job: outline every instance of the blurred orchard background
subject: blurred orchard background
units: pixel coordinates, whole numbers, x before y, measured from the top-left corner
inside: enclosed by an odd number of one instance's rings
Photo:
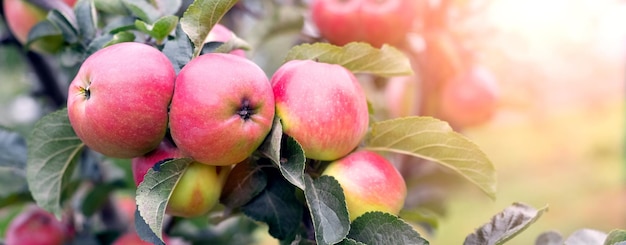
[[[477,143],[487,154],[496,166],[498,177],[497,201],[492,201],[468,184],[457,186],[446,203],[445,215],[439,221],[439,228],[428,237],[432,244],[461,244],[466,235],[489,220],[492,216],[514,202],[522,202],[538,208],[548,205],[550,210],[525,232],[512,240],[509,244],[530,244],[542,231],[555,230],[566,236],[581,228],[589,228],[607,232],[615,228],[626,229],[626,175],[624,159],[625,113],[624,88],[626,72],[626,2],[614,0],[455,0],[465,11],[449,24],[450,30],[475,57],[478,62],[492,71],[500,87],[501,96],[496,113],[489,122],[478,126],[465,128],[463,132]],[[37,97],[42,89],[20,50],[11,45],[1,45],[0,50],[0,125],[17,130],[26,136],[39,117],[55,108]],[[281,60],[282,56],[269,55],[275,50],[284,50],[284,40],[266,43],[265,51],[254,53],[253,59],[271,72],[273,59]],[[383,105],[385,101],[380,94],[369,97],[375,105]],[[412,38],[412,45],[420,46],[420,37]],[[72,77],[61,77],[61,83],[69,82]],[[0,33],[6,33],[6,26],[1,23]],[[0,224],[0,230],[6,229],[6,224]],[[248,30],[242,29],[244,39]]]

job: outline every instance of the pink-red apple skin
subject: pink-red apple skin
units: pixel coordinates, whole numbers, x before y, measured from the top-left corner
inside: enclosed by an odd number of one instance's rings
[[[50,213],[34,205],[28,207],[12,220],[7,228],[5,241],[7,245],[62,245],[67,239],[67,228]]]
[[[350,216],[350,220],[353,220],[367,212],[374,211],[381,211],[397,215],[402,208],[407,194],[406,185],[404,179],[398,171],[388,160],[376,153],[370,151],[362,150],[353,153],[337,161],[330,163],[328,167],[323,171],[323,175],[332,176],[339,182],[344,191],[348,211]]]
[[[189,62],[180,72],[176,80],[176,85],[170,111],[170,129],[172,137],[178,148],[186,155],[201,163],[218,166],[232,165],[242,161],[251,155],[262,142],[272,127],[274,114],[274,99],[271,86],[263,70],[252,62],[244,58],[230,54],[209,53],[198,57]]]
[[[172,65],[166,56],[157,49],[147,45],[139,43],[130,42],[117,44],[104,48],[89,56],[81,66],[76,76],[69,86],[67,106],[70,123],[78,136],[88,147],[109,157],[130,158],[141,156],[157,147],[165,135],[168,123],[168,108],[174,91],[175,72]]]
[[[447,121],[454,127],[470,127],[480,125],[490,120],[497,109],[499,98],[499,88],[496,79],[490,71],[481,66],[475,65],[468,71],[459,75],[444,85],[441,96],[440,113],[440,118]]]
[[[419,92],[418,83],[418,78],[415,76],[401,76],[397,77],[393,77],[388,80],[384,92],[388,114],[391,118],[395,118],[411,116],[415,116],[419,114],[420,102],[421,97]]]
[[[218,23],[212,28],[207,37],[205,40],[205,43],[210,42],[224,42],[224,43],[229,41],[235,37],[234,33],[231,30],[224,26]],[[235,49],[228,53],[235,55],[243,57],[246,57],[245,51],[242,49]]]
[[[315,23],[321,35],[331,43],[342,46],[348,43],[357,41],[370,43],[372,46],[380,47],[384,44],[397,45],[403,41],[406,35],[411,29],[416,18],[418,9],[417,1],[413,0],[314,0],[311,5],[311,13],[313,22]]]
[[[358,81],[353,74],[342,66],[317,62],[309,60],[294,60],[286,63],[278,69],[271,79],[276,105],[276,113],[281,120],[284,132],[300,143],[303,148],[307,158],[322,160],[335,160],[349,153],[360,143],[368,128],[369,117],[366,96]]]
[[[193,161],[187,168],[176,185],[168,202],[166,209],[166,213],[174,216],[185,217],[194,217],[208,213],[218,203],[224,183],[230,171],[230,167],[212,166]],[[133,158],[132,163],[132,170],[134,179],[137,186],[143,181],[146,173],[157,163],[170,159],[180,158],[184,155],[174,146],[165,140],[158,146],[158,148],[144,156]]]

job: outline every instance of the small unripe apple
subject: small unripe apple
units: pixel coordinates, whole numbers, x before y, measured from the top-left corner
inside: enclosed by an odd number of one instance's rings
[[[402,208],[407,194],[406,184],[403,178],[396,168],[385,158],[374,152],[362,150],[352,153],[345,157],[329,164],[322,174],[334,177],[340,184],[343,189],[350,218],[352,221],[366,212],[375,211],[381,211],[397,215]]]
[[[499,98],[499,89],[495,78],[490,71],[483,67],[479,66],[474,66],[468,71],[459,75],[444,85],[441,96],[440,109],[440,118],[447,121],[454,127],[466,127],[477,126],[486,122],[492,117],[496,110]]]
[[[225,180],[231,168],[227,167],[212,166],[193,161],[187,168],[174,188],[168,202],[166,209],[166,213],[174,216],[185,217],[194,217],[205,214],[213,208],[218,203],[222,188]],[[163,141],[157,149],[142,157],[133,158],[132,165],[133,176],[137,186],[142,182],[148,170],[158,163],[184,156],[177,148],[167,141]]]
[[[77,135],[88,147],[109,157],[128,158],[141,156],[157,147],[165,135],[168,123],[168,108],[174,91],[175,72],[172,65],[166,56],[157,49],[145,44],[130,42],[117,44],[104,48],[89,56],[81,66],[76,76],[69,86],[67,107],[70,122]]]
[[[368,108],[365,94],[358,81],[350,71],[339,65],[323,63],[307,60],[294,60],[286,63],[279,68],[271,79],[276,105],[276,113],[281,120],[284,132],[292,137],[302,145],[307,158],[322,160],[335,160],[351,152],[360,142],[367,131],[369,119]]]
[[[360,41],[369,43],[373,46],[380,47],[384,44],[397,45],[403,41],[407,33],[410,31],[417,16],[417,1],[413,0],[313,0],[311,7],[313,21],[317,27],[321,35],[331,43],[338,45],[344,45],[350,42]]]
[[[67,230],[65,226],[50,213],[34,205],[28,207],[10,222],[6,232],[6,245],[63,245],[67,238]]]
[[[274,99],[269,81],[263,70],[250,60],[231,54],[210,53],[199,56],[188,63],[180,72],[177,78],[170,111],[170,129],[173,140],[179,149],[186,155],[201,163],[218,166],[231,165],[242,161],[250,156],[262,142],[272,127],[274,114]]]
[[[22,44],[26,44],[29,33],[34,26],[41,21],[46,19],[48,11],[26,0],[5,0],[3,3],[5,17],[8,27],[14,35],[17,40]],[[30,46],[31,49],[38,52],[49,53],[53,53],[58,51],[63,43],[63,37],[59,35],[45,37],[37,41]],[[73,6],[75,1],[69,0],[64,0],[65,4],[59,0],[49,0],[60,2],[58,3]]]
[[[212,42],[221,42],[225,43],[236,37],[234,33],[231,30],[224,26],[218,23],[214,25],[214,26],[209,33],[205,40],[205,43]],[[235,55],[243,57],[245,57],[245,51],[242,49],[235,49],[231,51],[228,53]]]

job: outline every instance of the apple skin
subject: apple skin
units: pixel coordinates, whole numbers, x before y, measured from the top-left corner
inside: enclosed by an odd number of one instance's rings
[[[312,19],[322,36],[333,44],[342,46],[350,42],[360,41],[369,43],[375,47],[380,47],[384,44],[397,45],[403,42],[406,35],[411,29],[416,18],[418,9],[417,1],[413,0],[314,0],[311,5],[311,11]]]
[[[497,109],[499,98],[499,88],[496,80],[492,73],[482,66],[475,65],[466,72],[462,73],[444,85],[441,96],[440,109],[440,118],[447,121],[454,127],[460,128],[478,126],[490,120]]]
[[[384,93],[388,115],[392,118],[397,118],[401,117],[414,116],[419,114],[420,102],[421,97],[419,92],[418,83],[418,78],[415,76],[400,76],[390,78],[387,82]]]
[[[367,100],[364,92],[358,81],[350,71],[339,65],[328,64],[307,60],[294,60],[286,63],[278,69],[271,79],[276,105],[276,113],[282,122],[284,133],[292,137],[301,144],[307,158],[322,160],[335,160],[348,154],[360,143],[368,128],[369,118]]]
[[[176,80],[176,84],[170,110],[170,131],[173,139],[178,148],[186,155],[201,163],[218,166],[232,165],[242,161],[248,157],[257,149],[271,129],[275,110],[274,99],[271,86],[263,70],[250,60],[231,54],[209,53],[195,58],[182,68]]]
[[[397,215],[402,208],[407,194],[406,184],[403,178],[396,168],[386,159],[378,154],[370,151],[362,150],[353,153],[339,160],[330,163],[327,168],[323,171],[322,175],[332,176],[338,181],[343,188],[347,206],[351,221],[367,212],[374,211],[381,211]]]
[[[50,213],[36,206],[31,205],[11,221],[6,232],[6,245],[60,245],[64,244],[68,236],[66,227]]]
[[[69,88],[67,105],[69,120],[78,137],[90,148],[107,156],[119,158],[130,158],[141,156],[157,147],[165,135],[168,122],[168,109],[173,93],[176,74],[171,63],[165,55],[155,48],[139,43],[130,42],[117,44],[102,49],[93,54],[84,61]]]
[[[214,26],[209,33],[206,39],[205,38],[205,43],[212,42],[224,42],[224,43],[229,41],[235,37],[235,35],[231,30],[224,26],[218,23],[214,25]],[[229,54],[231,54],[236,55],[242,57],[246,57],[245,51],[242,49],[235,49],[229,52]]]
[[[230,171],[230,167],[212,166],[193,161],[187,168],[173,190],[168,202],[166,213],[174,216],[185,217],[196,217],[207,213],[218,203],[224,183]],[[180,158],[184,155],[174,146],[165,140],[155,150],[142,157],[137,157],[132,159],[132,170],[134,179],[137,186],[142,182],[147,172],[151,168],[157,163],[170,159]]]

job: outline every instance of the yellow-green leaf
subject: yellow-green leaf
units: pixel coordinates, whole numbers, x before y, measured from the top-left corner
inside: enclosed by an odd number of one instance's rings
[[[195,0],[184,13],[184,14],[180,21],[183,31],[187,34],[194,45],[194,53],[193,58],[199,55],[205,40],[213,26],[220,21],[223,16],[237,3],[237,0]]]
[[[384,121],[373,124],[367,140],[367,150],[395,152],[429,160],[440,164],[456,172],[477,186],[491,198],[495,200],[496,184],[496,176],[493,164],[477,145],[464,136],[454,131],[446,122],[430,117],[407,117]]]

